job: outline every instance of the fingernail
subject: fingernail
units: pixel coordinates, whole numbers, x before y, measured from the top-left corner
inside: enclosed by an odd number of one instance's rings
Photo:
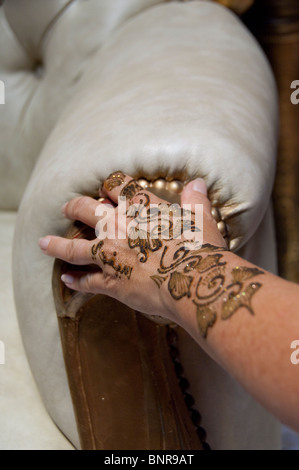
[[[199,192],[207,196],[207,187],[205,182],[204,179],[200,178],[198,178],[193,182],[192,189],[197,192]]]
[[[73,284],[74,280],[74,277],[70,275],[66,274],[64,274],[61,276],[61,280],[66,284]]]
[[[64,216],[66,213],[66,208],[68,204],[68,202],[67,202],[62,206],[61,211]]]
[[[39,240],[39,244],[40,248],[44,251],[46,251],[50,242],[50,238],[49,237],[45,237],[40,239]]]

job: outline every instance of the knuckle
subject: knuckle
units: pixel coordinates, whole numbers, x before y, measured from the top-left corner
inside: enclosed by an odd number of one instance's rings
[[[95,288],[95,280],[93,275],[92,274],[88,274],[81,278],[79,282],[80,289],[81,289],[88,292],[93,292]]]
[[[103,275],[105,289],[108,293],[108,290],[110,293],[115,290],[116,282],[116,277],[108,273],[104,273],[104,277]]]
[[[79,197],[73,200],[71,204],[70,203],[69,211],[73,218],[75,218],[79,217],[83,210],[85,209],[86,205],[86,200],[87,198],[83,196],[84,197]]]
[[[112,240],[105,240],[105,246],[104,244],[103,254],[106,259],[110,259],[115,251],[114,246],[112,242]]]
[[[75,260],[75,256],[76,252],[75,244],[74,240],[70,240],[68,244],[67,243],[66,252],[66,256],[67,260],[71,263]]]

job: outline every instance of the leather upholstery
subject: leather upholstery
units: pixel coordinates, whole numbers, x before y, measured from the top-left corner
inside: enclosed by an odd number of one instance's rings
[[[60,211],[62,204],[72,197],[81,194],[94,194],[110,171],[121,169],[128,173],[153,179],[158,176],[187,179],[197,176],[205,177],[213,204],[218,207],[224,220],[229,224],[231,247],[249,249],[251,243],[260,244],[265,265],[275,258],[273,240],[273,228],[270,223],[262,233],[257,231],[264,219],[271,220],[269,205],[275,169],[277,126],[277,97],[272,73],[260,48],[235,15],[213,2],[195,1],[186,3],[138,0],[118,1],[118,8],[108,0],[56,2],[38,14],[41,0],[12,0],[0,13],[0,41],[9,45],[0,51],[0,74],[6,79],[7,105],[0,116],[1,162],[2,184],[0,194],[3,208],[17,207],[35,163],[38,158],[20,207],[14,243],[14,286],[16,303],[23,340],[33,373],[44,401],[53,419],[75,445],[79,446],[62,356],[51,288],[52,261],[42,257],[36,241],[46,234],[63,234],[68,226]],[[219,448],[266,446],[277,448],[278,429],[274,421],[216,366],[207,361],[206,373],[217,381],[222,396],[226,402],[233,396],[232,413],[228,418],[225,407],[212,408],[209,402],[211,435],[221,421],[225,425],[213,444]],[[239,430],[242,424],[237,416],[240,401],[245,403],[257,429],[263,429],[265,437],[263,442],[249,430],[229,436],[224,431],[227,427]],[[15,16],[26,6],[27,25]],[[199,358],[201,352],[196,349],[192,356]],[[27,33],[30,23],[32,34]],[[38,28],[33,27],[38,19]]]

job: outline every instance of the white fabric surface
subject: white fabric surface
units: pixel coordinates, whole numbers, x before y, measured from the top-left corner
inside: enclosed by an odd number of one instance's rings
[[[0,341],[4,341],[6,357],[5,364],[0,366],[0,450],[70,450],[74,448],[58,429],[49,416],[44,407],[30,370],[23,346],[19,330],[15,311],[12,287],[11,270],[12,240],[16,216],[15,212],[0,212],[0,258],[1,262],[0,273]]]
[[[0,77],[5,83],[7,105],[0,110],[0,167],[1,171],[0,202],[0,209],[17,209],[32,170],[46,140],[65,106],[74,95],[78,83],[96,54],[102,47],[107,38],[126,21],[150,7],[168,0],[18,0],[9,0],[0,7]]]

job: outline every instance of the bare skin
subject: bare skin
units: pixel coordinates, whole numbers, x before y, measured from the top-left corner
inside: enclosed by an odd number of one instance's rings
[[[181,204],[192,204],[191,222],[188,226],[189,232],[185,232],[185,225],[177,222],[176,216],[179,210],[139,187],[132,178],[118,171],[108,177],[103,186],[101,195],[113,204],[108,209],[108,217],[116,231],[125,234],[122,239],[67,240],[63,238],[48,236],[39,241],[42,252],[46,255],[64,260],[75,265],[96,265],[98,270],[91,269],[90,273],[71,272],[64,275],[62,279],[68,287],[74,290],[108,295],[143,313],[161,316],[175,322],[184,328],[206,352],[234,377],[262,404],[279,419],[299,432],[299,366],[291,363],[291,344],[299,338],[299,287],[259,268],[229,252],[211,214],[211,207],[206,195],[206,189],[202,180],[196,180],[185,187],[181,199]],[[79,220],[94,228],[100,219],[95,214],[100,203],[88,197],[73,199],[63,207],[64,215],[71,220]],[[194,215],[197,203],[203,205],[203,243],[201,247],[185,235],[198,232],[202,228],[196,225]],[[163,213],[171,208],[171,225],[168,238],[164,238]],[[154,214],[152,229],[140,236],[143,221]],[[117,206],[119,196],[126,197],[124,209]],[[125,227],[118,227],[120,209],[122,213]],[[153,213],[149,211],[152,203],[160,208]],[[136,226],[130,227],[133,220],[138,222],[137,227],[139,231],[136,236]],[[135,212],[139,204],[146,209]],[[179,239],[177,235],[180,230],[182,235]]]

